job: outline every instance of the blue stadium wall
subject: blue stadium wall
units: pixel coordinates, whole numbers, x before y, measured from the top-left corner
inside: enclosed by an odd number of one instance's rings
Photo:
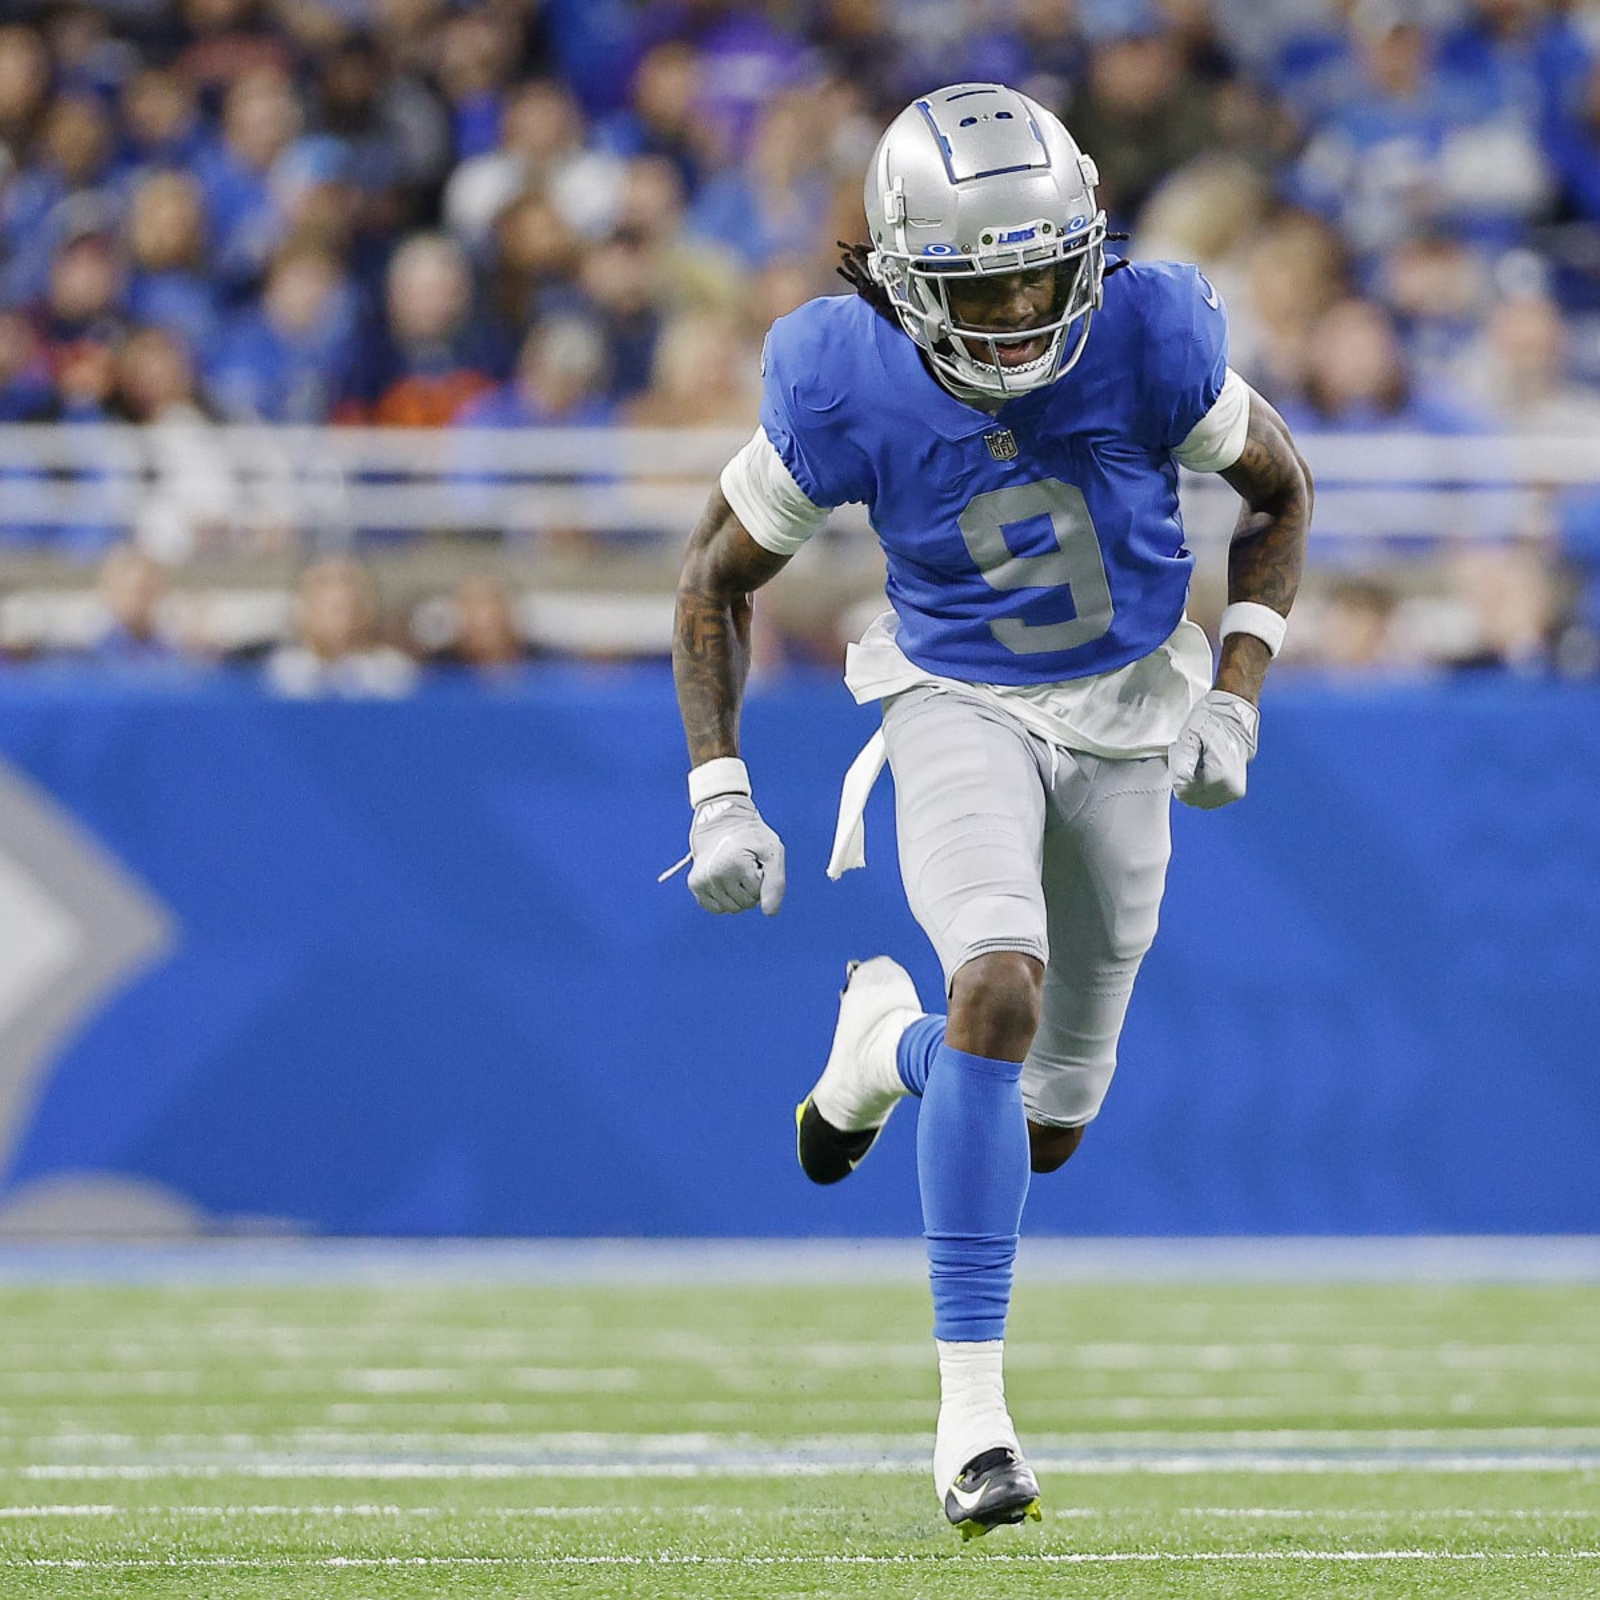
[[[802,678],[752,696],[745,739],[764,809],[789,842],[790,894],[779,917],[710,918],[660,873],[684,848],[683,752],[665,672],[564,672],[503,694],[435,688],[406,703],[305,705],[267,701],[242,684],[137,691],[0,679],[0,880],[14,925],[0,940],[0,1228],[66,1216],[108,1227],[149,1213],[198,1229],[368,1235],[903,1235],[917,1232],[910,1113],[897,1117],[874,1159],[846,1186],[815,1191],[793,1164],[792,1111],[826,1049],[845,961],[891,951],[936,995],[937,969],[898,888],[888,780],[869,812],[868,868],[832,885],[823,875],[840,772],[874,723],[833,680]],[[1176,850],[1160,936],[1137,990],[1108,1107],[1069,1169],[1034,1184],[1029,1229],[1064,1234],[1600,1232],[1600,691],[1476,679],[1422,688],[1273,686],[1248,802],[1219,814],[1175,813]]]

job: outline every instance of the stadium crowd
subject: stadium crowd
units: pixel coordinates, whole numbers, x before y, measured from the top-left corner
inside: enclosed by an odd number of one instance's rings
[[[836,242],[862,237],[861,172],[879,130],[920,89],[965,78],[1012,82],[1058,111],[1101,168],[1103,201],[1133,256],[1197,260],[1229,301],[1235,366],[1304,434],[1555,435],[1600,445],[1600,5],[1532,0],[443,0],[9,0],[0,30],[0,423],[127,421],[163,430],[181,503],[140,525],[131,544],[109,522],[49,531],[0,512],[0,555],[48,547],[101,563],[99,656],[109,663],[216,655],[151,617],[166,571],[239,537],[228,484],[205,443],[216,422],[488,427],[749,425],[756,411],[759,342],[771,319],[838,284]],[[1492,538],[1437,542],[1435,564],[1457,622],[1440,626],[1438,596],[1349,558],[1309,597],[1304,660],[1355,671],[1498,662],[1533,671],[1594,671],[1600,620],[1600,490],[1549,490]],[[443,600],[451,625],[424,644],[382,613],[370,571],[307,534],[296,638],[267,654],[267,674],[285,692],[404,693],[422,659],[510,668],[529,655],[507,596],[481,577]],[[1343,534],[1336,509],[1318,532],[1336,552]],[[0,494],[26,474],[0,459]]]

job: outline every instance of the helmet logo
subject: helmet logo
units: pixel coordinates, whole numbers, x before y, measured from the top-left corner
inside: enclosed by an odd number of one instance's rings
[[[958,254],[957,247],[948,243],[939,242],[928,244],[922,248],[922,254],[930,256],[952,256]]]
[[[978,237],[979,248],[984,251],[1017,246],[1037,240],[1047,240],[1053,238],[1061,231],[1051,219],[1037,219],[1026,224],[1006,229],[990,227],[982,230]]]

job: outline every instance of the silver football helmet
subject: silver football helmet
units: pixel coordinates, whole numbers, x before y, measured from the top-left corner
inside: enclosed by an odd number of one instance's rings
[[[945,87],[917,100],[894,120],[876,146],[865,183],[865,206],[871,241],[867,269],[887,294],[902,327],[954,389],[1002,399],[1038,388],[1067,372],[1082,355],[1093,311],[1101,305],[1106,217],[1094,198],[1098,171],[1057,118],[1031,98],[999,84],[966,83]],[[952,311],[948,289],[958,280],[1028,272],[1053,267],[1057,291],[1046,322],[1017,332],[999,332],[963,324]],[[1045,337],[1045,352],[1024,362],[1002,359],[1002,347],[1026,344]]]

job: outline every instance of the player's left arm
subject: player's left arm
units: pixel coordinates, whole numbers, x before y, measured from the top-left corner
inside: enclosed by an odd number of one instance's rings
[[[1244,500],[1230,543],[1228,565],[1228,604],[1262,606],[1286,620],[1302,575],[1314,496],[1312,476],[1280,414],[1266,401],[1252,391],[1245,442],[1238,460],[1219,474]],[[1276,647],[1258,634],[1241,629],[1224,634],[1215,687],[1257,703],[1265,674]],[[1274,632],[1265,616],[1256,619]]]
[[[1179,801],[1201,809],[1214,809],[1244,796],[1247,766],[1256,751],[1259,722],[1258,700],[1267,668],[1282,642],[1303,567],[1313,501],[1312,476],[1278,412],[1251,391],[1245,439],[1238,459],[1219,473],[1244,499],[1229,548],[1228,604],[1223,616],[1220,655],[1213,687],[1193,709],[1168,754],[1174,792]]]

